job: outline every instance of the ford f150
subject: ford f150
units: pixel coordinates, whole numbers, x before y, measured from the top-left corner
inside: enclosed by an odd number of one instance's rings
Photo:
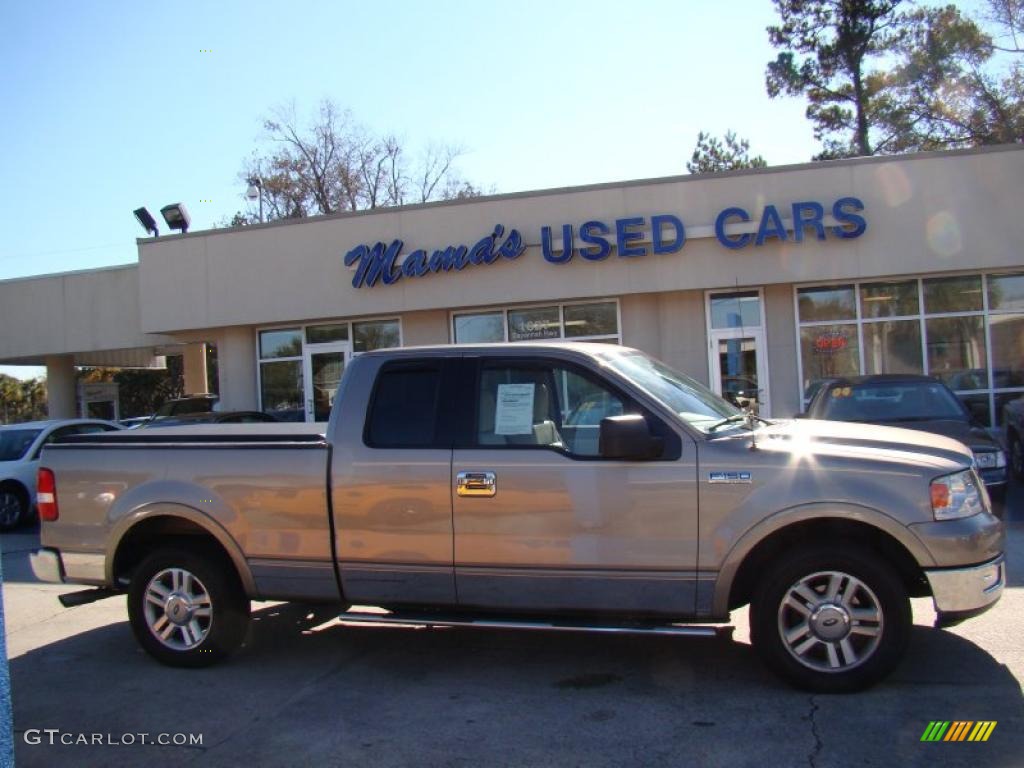
[[[912,624],[910,596],[932,596],[941,626],[981,613],[998,601],[1004,586],[1004,533],[964,444],[916,431],[824,421],[770,421],[742,412],[694,381],[634,349],[595,343],[531,343],[383,350],[355,357],[344,373],[327,426],[276,424],[169,428],[73,437],[45,448],[38,481],[42,547],[31,560],[39,578],[100,588],[63,597],[66,605],[124,592],[132,628],[140,644],[160,662],[183,666],[208,665],[233,651],[244,639],[251,600],[338,601],[343,621],[709,635],[739,606],[749,604],[752,643],[767,664],[795,685],[818,691],[852,691],[871,685],[893,670],[906,648]]]

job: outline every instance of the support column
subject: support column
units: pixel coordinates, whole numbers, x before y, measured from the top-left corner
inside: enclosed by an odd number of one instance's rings
[[[73,418],[77,417],[76,408],[77,394],[75,376],[74,357],[70,355],[56,355],[46,357],[47,412],[50,419],[64,418]]]
[[[222,329],[217,339],[218,378],[221,409],[225,411],[232,410],[258,410],[258,401],[256,385],[256,354],[255,335],[251,327],[232,327]]]
[[[202,394],[208,391],[206,352],[207,347],[205,343],[186,344],[183,355],[184,389],[186,394]]]

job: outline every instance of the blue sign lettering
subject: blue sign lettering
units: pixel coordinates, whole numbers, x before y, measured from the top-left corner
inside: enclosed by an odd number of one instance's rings
[[[428,259],[426,250],[418,249],[407,255],[401,263],[397,263],[404,244],[401,240],[393,240],[389,245],[379,242],[371,246],[363,244],[351,249],[344,257],[345,267],[357,266],[352,282],[353,288],[372,287],[381,282],[387,286],[405,278],[418,278],[430,273],[460,271],[470,265],[492,264],[500,257],[511,260],[518,258],[525,250],[526,246],[519,231],[512,228],[499,246],[497,241],[503,237],[505,230],[499,223],[490,236],[482,238],[470,249],[465,245],[451,245],[434,251]]]
[[[489,235],[471,245],[451,245],[431,251],[417,249],[400,259],[404,243],[397,239],[388,244],[358,245],[344,256],[344,265],[356,268],[352,283],[355,288],[394,284],[401,279],[422,277],[433,273],[461,271],[467,267],[492,264],[501,259],[516,260],[528,247],[519,231],[511,228],[506,236],[504,226],[497,224]],[[561,243],[557,245],[554,226],[542,226],[540,232],[540,248],[544,260],[555,265],[569,263],[576,254],[589,261],[601,261],[610,257],[613,247],[620,258],[640,258],[649,254],[664,255],[681,251],[688,237],[682,219],[672,214],[651,215],[649,231],[646,216],[618,218],[612,225],[600,220],[587,220],[576,230],[571,222],[560,225]],[[714,221],[714,236],[721,245],[731,250],[764,246],[769,240],[803,242],[809,229],[818,241],[825,241],[828,235],[842,239],[860,238],[867,228],[863,201],[854,197],[843,197],[833,202],[829,226],[825,224],[825,207],[817,201],[796,201],[784,212],[791,213],[791,222],[784,221],[777,205],[765,204],[755,229],[750,213],[742,207],[727,207],[719,212]],[[742,223],[748,231],[727,233],[727,227]],[[580,246],[575,243],[578,234]]]

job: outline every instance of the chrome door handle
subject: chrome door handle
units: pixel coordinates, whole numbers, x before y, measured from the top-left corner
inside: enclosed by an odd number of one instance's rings
[[[457,492],[459,496],[493,497],[496,493],[496,476],[494,472],[483,471],[481,472],[458,472],[457,477]]]

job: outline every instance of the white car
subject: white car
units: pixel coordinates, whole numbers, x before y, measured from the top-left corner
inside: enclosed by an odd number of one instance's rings
[[[30,518],[36,504],[36,485],[40,454],[43,446],[59,438],[71,435],[118,430],[120,426],[111,422],[93,419],[66,419],[30,422],[0,426],[0,531],[11,530]]]

